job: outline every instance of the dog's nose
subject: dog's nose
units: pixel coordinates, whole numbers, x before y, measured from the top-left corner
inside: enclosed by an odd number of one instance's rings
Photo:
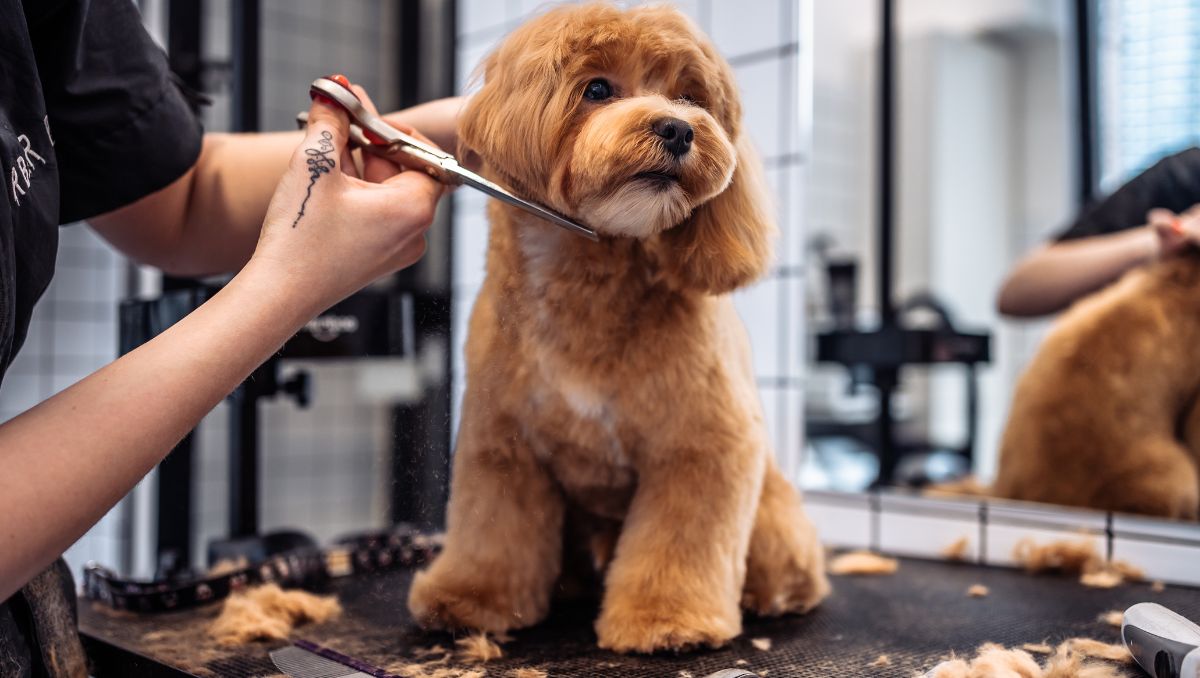
[[[675,118],[668,117],[659,119],[652,124],[652,129],[663,141],[664,146],[668,152],[677,157],[684,155],[689,151],[694,137],[693,128],[685,121]]]

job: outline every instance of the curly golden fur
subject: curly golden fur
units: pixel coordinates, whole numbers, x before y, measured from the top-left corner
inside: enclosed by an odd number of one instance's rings
[[[1200,448],[1200,408],[1196,397],[1200,389],[1200,362],[1194,357],[1200,334],[1200,252],[1192,251],[1129,273],[1116,284],[1075,304],[1059,321],[1023,374],[1017,387],[1003,439],[997,477],[991,493],[1003,497],[1195,520],[1200,512],[1200,478],[1197,465]]]
[[[767,267],[773,230],[761,167],[742,130],[740,103],[730,67],[685,16],[670,8],[646,7],[625,11],[604,3],[556,8],[514,31],[483,64],[483,84],[460,118],[461,152],[477,155],[488,176],[597,229],[601,242],[588,241],[493,201],[486,279],[473,310],[467,346],[467,384],[456,451],[444,553],[414,581],[408,607],[426,626],[501,631],[537,624],[547,613],[556,581],[570,575],[571,554],[587,548],[586,562],[605,578],[602,609],[596,625],[600,646],[622,652],[722,645],[741,632],[741,607],[766,615],[809,610],[828,593],[819,544],[795,490],[774,465],[752,374],[747,336],[726,293],[757,278]],[[667,151],[651,125],[668,116],[684,121],[695,131],[691,150],[677,158]],[[612,82],[614,97],[600,102],[583,98],[584,87],[597,76]],[[647,179],[645,172],[669,174],[674,180]]]

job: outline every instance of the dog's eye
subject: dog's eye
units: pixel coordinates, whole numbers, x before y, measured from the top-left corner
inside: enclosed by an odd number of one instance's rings
[[[588,82],[584,90],[584,97],[589,100],[596,101],[600,101],[612,97],[612,88],[610,84],[607,80],[601,78],[597,78]]]

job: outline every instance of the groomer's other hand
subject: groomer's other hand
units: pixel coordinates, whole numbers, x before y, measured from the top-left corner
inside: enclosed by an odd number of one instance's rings
[[[309,111],[309,122],[304,140],[296,149],[271,201],[255,253],[248,266],[266,269],[284,285],[296,286],[314,315],[382,276],[414,264],[425,253],[425,235],[444,187],[421,171],[406,170],[387,162],[365,164],[363,179],[357,178],[348,150],[348,118],[341,108],[315,100]]]
[[[1181,252],[1189,245],[1200,245],[1200,204],[1193,206],[1181,214],[1162,208],[1151,209],[1147,215],[1147,223],[1156,233],[1158,245],[1158,258],[1167,258]]]

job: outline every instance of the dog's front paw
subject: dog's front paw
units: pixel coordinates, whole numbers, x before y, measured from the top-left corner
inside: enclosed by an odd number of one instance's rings
[[[661,650],[680,650],[703,646],[719,648],[741,633],[741,618],[736,609],[705,612],[685,610],[669,605],[656,605],[647,601],[633,606],[607,605],[596,624],[600,647],[620,653],[650,653]]]
[[[416,622],[426,628],[451,630],[470,629],[499,633],[536,624],[544,617],[548,609],[548,594],[537,592],[515,592],[505,589],[503,573],[476,573],[457,577],[449,567],[439,568],[436,561],[431,568],[415,576],[409,593],[408,606]]]
[[[742,608],[760,615],[771,616],[809,611],[828,595],[830,588],[824,569],[824,552],[813,526],[804,514],[798,494],[773,465],[766,476],[747,557],[747,567],[742,596]]]
[[[744,609],[762,616],[777,616],[790,613],[805,613],[818,605],[830,593],[830,586],[823,570],[823,559],[819,554],[814,557],[804,550],[775,552],[769,557],[752,558],[748,564],[746,579],[741,602]]]

